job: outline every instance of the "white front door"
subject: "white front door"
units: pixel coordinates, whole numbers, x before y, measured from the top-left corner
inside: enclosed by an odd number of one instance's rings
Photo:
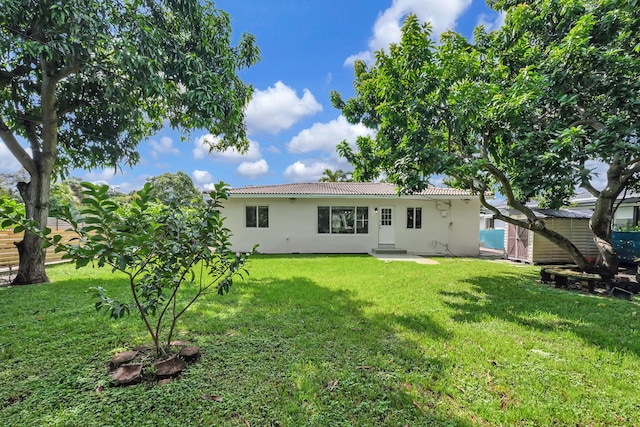
[[[378,236],[379,244],[395,244],[394,222],[393,207],[381,207],[379,214],[379,232]]]

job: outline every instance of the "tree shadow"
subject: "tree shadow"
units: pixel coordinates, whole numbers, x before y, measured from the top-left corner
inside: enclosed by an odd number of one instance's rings
[[[170,386],[150,388],[146,385],[123,388],[109,386],[105,365],[114,349],[144,339],[144,331],[135,317],[114,321],[94,310],[92,298],[86,291],[89,286],[103,286],[115,294],[128,292],[121,278],[91,280],[83,276],[23,290],[39,300],[38,311],[21,318],[15,315],[20,333],[26,330],[20,324],[36,321],[39,314],[52,312],[68,317],[63,323],[49,322],[30,327],[26,339],[39,343],[36,356],[23,359],[19,354],[28,347],[19,347],[13,356],[0,361],[0,367],[11,365],[14,372],[19,372],[15,365],[41,363],[47,367],[35,378],[3,378],[14,383],[0,402],[0,412],[9,417],[28,413],[31,424],[97,425],[154,423],[158,425],[178,425],[187,422],[197,425],[298,425],[320,426],[359,425],[472,425],[467,421],[446,413],[443,403],[453,361],[426,355],[418,344],[397,332],[405,330],[447,339],[451,335],[427,316],[367,314],[368,303],[357,299],[352,291],[327,289],[304,277],[278,278],[251,278],[248,282],[235,284],[231,292],[223,296],[207,295],[188,312],[180,323],[176,338],[191,340],[202,348],[203,357]],[[214,404],[205,396],[220,396],[223,401]],[[55,292],[60,285],[73,294]],[[99,393],[95,387],[101,384],[105,387]],[[19,341],[15,338],[9,340],[13,346]]]
[[[387,314],[383,315],[378,315],[377,318],[382,324],[389,325],[395,325],[402,329],[428,336],[432,338],[446,340],[452,338],[452,333],[445,328],[438,322],[435,321],[425,314],[419,315],[398,315]]]
[[[243,406],[255,407],[261,404],[247,397],[256,392],[268,396],[273,405],[262,418],[247,419],[253,425],[276,425],[278,421],[285,425],[471,425],[465,421],[448,414],[442,409],[443,389],[448,380],[453,361],[427,356],[416,342],[401,337],[398,331],[404,329],[445,339],[451,335],[427,316],[366,315],[369,303],[357,299],[352,291],[328,289],[305,277],[280,278],[269,277],[251,280],[242,290],[237,302],[219,300],[196,308],[190,315],[211,319],[211,323],[201,323],[190,332],[198,334],[197,340],[215,353],[210,362],[219,372],[214,376],[219,384],[234,384]],[[250,412],[259,415],[259,407]],[[227,316],[225,306],[233,315]],[[276,389],[268,389],[276,383]]]
[[[504,273],[487,277],[477,276],[464,280],[472,286],[475,293],[460,291],[447,291],[441,293],[449,299],[444,302],[457,311],[451,318],[460,322],[483,322],[489,316],[522,326],[544,332],[560,330],[571,332],[582,339],[586,343],[615,352],[630,352],[640,356],[640,341],[636,336],[626,335],[623,328],[628,324],[633,311],[637,309],[637,303],[557,289],[543,284],[531,284],[532,277],[527,278],[515,273]]]

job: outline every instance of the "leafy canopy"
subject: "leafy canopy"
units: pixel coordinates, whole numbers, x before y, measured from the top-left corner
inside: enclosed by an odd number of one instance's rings
[[[151,197],[159,200],[164,203],[168,203],[173,199],[181,203],[198,207],[202,207],[203,203],[203,195],[194,184],[190,177],[182,171],[174,173],[166,173],[147,179],[151,187]]]
[[[355,63],[355,96],[345,102],[336,91],[332,93],[332,101],[351,123],[362,123],[376,131],[376,137],[359,137],[356,149],[343,142],[337,150],[355,166],[354,179],[371,180],[383,173],[406,193],[425,188],[432,174],[446,174],[451,185],[477,192],[482,203],[500,219],[542,234],[567,251],[583,271],[594,269],[570,240],[547,227],[526,203],[535,199],[544,207],[558,208],[565,205],[577,187],[583,187],[597,199],[590,226],[603,263],[597,271],[606,279],[617,273],[618,259],[611,242],[611,221],[617,196],[640,183],[640,144],[638,140],[640,99],[640,13],[636,3],[610,0],[544,0],[533,2],[503,0],[490,3],[506,13],[505,26],[489,34],[482,27],[476,28],[473,42],[454,32],[444,32],[437,44],[432,40],[430,24],[421,24],[413,14],[407,18],[403,28],[401,42],[376,53],[376,64]],[[518,215],[501,212],[486,199],[485,194],[499,191]],[[607,172],[600,177],[595,173],[598,164]],[[598,178],[604,178],[604,185],[597,185]]]
[[[54,154],[60,167],[78,167],[119,166],[120,162],[135,163],[140,158],[135,148],[140,141],[166,125],[184,129],[205,128],[213,134],[224,136],[219,148],[231,146],[247,147],[243,110],[253,90],[236,75],[237,70],[255,64],[259,54],[252,35],[244,34],[235,46],[231,46],[230,17],[208,1],[98,0],[5,0],[0,11],[0,53],[3,65],[0,69],[0,97],[1,129],[28,140],[36,163],[41,155]],[[30,173],[36,171],[28,155],[15,147],[14,153]]]
[[[492,4],[508,11],[504,28],[491,33],[476,28],[473,43],[454,32],[443,33],[437,45],[432,39],[430,25],[419,23],[415,16],[409,16],[404,24],[402,42],[377,53],[375,65],[356,63],[355,97],[344,102],[336,92],[332,94],[333,102],[352,123],[360,122],[378,131],[375,138],[359,137],[356,152],[344,142],[339,149],[356,167],[354,177],[370,180],[383,172],[408,192],[425,186],[431,174],[447,174],[454,185],[479,191],[498,190],[517,205],[536,198],[553,207],[559,207],[572,195],[577,185],[594,191],[594,162],[605,162],[627,186],[638,180],[640,149],[637,138],[640,103],[640,37],[635,29],[640,23],[640,13],[628,3],[565,0],[524,3],[503,1]]]

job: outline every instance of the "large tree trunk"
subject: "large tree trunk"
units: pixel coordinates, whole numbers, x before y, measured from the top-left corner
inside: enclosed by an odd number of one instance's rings
[[[597,199],[592,217],[589,224],[593,234],[593,238],[600,255],[598,262],[604,279],[611,279],[618,273],[619,263],[619,258],[612,244],[612,234],[611,227],[613,215],[613,207],[618,193],[610,194],[605,189]]]
[[[541,235],[549,240],[565,251],[582,271],[589,273],[595,273],[600,274],[596,266],[586,260],[586,259],[580,250],[569,239],[553,230],[547,228],[543,220],[538,220],[529,223],[529,229]]]
[[[56,83],[62,78],[60,73],[56,75],[55,64],[47,61],[44,56],[41,56],[42,79],[41,94],[42,120],[41,132],[38,139],[37,132],[33,131],[29,134],[33,159],[28,158],[24,150],[10,136],[8,146],[31,175],[31,181],[27,183],[19,183],[18,188],[25,204],[26,218],[35,221],[41,231],[46,227],[49,210],[51,178],[57,155],[58,129],[58,121],[56,91]],[[42,239],[26,230],[23,241],[17,244],[20,258],[18,273],[12,284],[18,285],[48,282],[49,280],[45,272],[45,262],[46,252],[42,247]],[[8,136],[3,134],[5,141]]]
[[[490,173],[502,183],[504,192],[511,207],[525,215],[526,219],[517,219],[503,213],[497,208],[489,203],[485,197],[485,192],[486,188],[474,188],[478,193],[481,204],[494,213],[494,217],[514,225],[525,228],[543,236],[562,249],[567,253],[581,270],[588,273],[600,274],[604,280],[610,280],[606,272],[604,276],[597,266],[589,262],[575,244],[561,234],[546,227],[544,220],[540,219],[536,215],[530,208],[523,204],[518,202],[514,196],[510,183],[504,174],[496,168],[489,164],[488,168]]]
[[[604,279],[612,279],[617,275],[619,267],[619,258],[612,244],[612,224],[614,212],[614,205],[618,197],[625,188],[625,182],[623,175],[626,169],[619,159],[615,158],[610,164],[607,173],[607,184],[605,188],[599,192],[591,219],[589,224],[593,234],[594,243],[598,249],[600,256],[598,262],[602,275]]]
[[[15,285],[32,284],[50,282],[45,271],[45,262],[46,250],[42,248],[42,239],[29,231],[25,231],[24,239],[16,244],[19,254],[19,266],[17,274],[12,283]],[[49,211],[49,192],[51,177],[51,173],[42,172],[39,168],[38,173],[32,174],[30,183],[22,182],[18,184],[18,188],[25,204],[26,218],[36,221],[40,229],[46,228]]]

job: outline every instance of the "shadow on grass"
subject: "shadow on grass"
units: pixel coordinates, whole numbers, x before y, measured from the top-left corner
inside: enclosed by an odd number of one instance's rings
[[[507,273],[497,276],[485,277],[479,276],[470,278],[465,281],[472,285],[477,294],[466,292],[447,291],[441,293],[450,300],[446,303],[458,312],[452,319],[462,322],[480,322],[486,320],[486,315],[543,332],[559,330],[571,332],[589,344],[616,352],[630,352],[640,356],[640,342],[634,329],[629,327],[629,322],[636,322],[634,312],[639,308],[636,303],[553,288],[536,282],[533,278],[525,279],[520,275]]]
[[[205,362],[200,365],[201,371],[194,375],[211,376],[207,381],[215,382],[217,391],[237,401],[236,411],[244,407],[251,425],[462,425],[470,424],[444,413],[442,400],[448,398],[438,391],[444,388],[452,361],[428,357],[412,342],[398,337],[397,328],[401,327],[445,338],[449,335],[426,317],[365,315],[366,302],[357,300],[350,291],[326,289],[303,276],[288,279],[272,278],[252,279],[249,286],[243,285],[237,304],[220,299],[208,305],[202,304],[190,314],[201,320],[191,332],[198,335],[197,341],[205,347]]]
[[[113,294],[126,293],[126,282],[118,277],[93,277],[84,274],[79,278],[69,278],[46,284],[0,288],[0,385],[0,419],[8,420],[6,425],[51,425],[53,415],[58,411],[72,410],[78,402],[84,405],[88,396],[95,393],[96,386],[107,382],[106,364],[114,351],[144,333],[141,324],[132,317],[114,321],[103,314],[95,311],[95,299],[88,289],[93,286],[102,286],[111,289]],[[75,425],[72,417],[69,423],[64,416],[60,425]]]
[[[398,315],[387,314],[383,315],[377,315],[376,318],[381,324],[388,325],[395,325],[400,328],[416,333],[438,339],[446,340],[452,338],[451,332],[442,327],[440,323],[433,320],[425,314],[419,315]]]
[[[192,340],[202,347],[203,357],[178,380],[167,386],[149,388],[148,384],[124,388],[108,387],[105,365],[113,348],[138,340],[144,332],[138,319],[133,316],[115,322],[94,310],[93,297],[85,292],[90,286],[104,286],[114,295],[128,296],[126,284],[121,278],[84,278],[61,280],[54,284],[8,291],[1,308],[9,307],[12,293],[22,294],[10,311],[0,314],[0,327],[12,319],[15,335],[5,341],[15,352],[0,359],[3,384],[9,384],[0,394],[0,418],[13,422],[28,419],[27,425],[248,425],[292,425],[325,426],[357,425],[468,426],[469,422],[446,413],[443,401],[449,399],[444,392],[452,361],[427,356],[413,342],[399,338],[397,329],[402,328],[446,339],[450,335],[426,316],[365,315],[366,303],[358,300],[348,291],[327,289],[304,277],[251,279],[249,283],[234,285],[232,292],[223,296],[207,295],[188,312],[179,324],[178,338]],[[96,386],[101,384],[107,387],[97,393]],[[213,401],[206,396],[220,396]]]

